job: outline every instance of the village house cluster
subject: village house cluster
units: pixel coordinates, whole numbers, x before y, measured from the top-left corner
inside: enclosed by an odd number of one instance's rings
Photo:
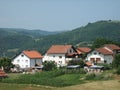
[[[90,64],[101,63],[111,64],[114,59],[115,54],[120,53],[120,47],[116,45],[112,44],[107,44],[99,48],[97,48],[93,50],[87,47],[81,47],[75,48],[74,46],[70,45],[53,45],[49,48],[45,54],[46,55],[41,55],[41,53],[35,50],[25,50],[23,51],[13,59],[12,63],[17,67],[22,68],[20,69],[33,68],[41,68],[43,67],[42,63],[46,61],[54,61],[57,66],[58,67],[63,66],[67,66],[68,62],[71,60],[83,60],[87,63],[86,64],[92,63]],[[84,59],[83,57],[84,55]]]

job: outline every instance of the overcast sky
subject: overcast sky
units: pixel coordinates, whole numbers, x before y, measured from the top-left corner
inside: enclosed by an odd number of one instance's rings
[[[82,26],[86,25],[88,22],[94,22],[100,20],[120,20],[120,0],[0,0],[0,27],[3,28],[16,28],[35,29],[39,29],[51,31],[64,30],[71,30],[76,28]]]

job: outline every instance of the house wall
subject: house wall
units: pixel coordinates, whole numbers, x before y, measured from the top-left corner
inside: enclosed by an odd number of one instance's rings
[[[22,53],[15,58],[14,59],[12,62],[15,66],[16,64],[20,66],[20,68],[25,68],[30,67],[30,62],[29,64],[30,60],[27,56]]]
[[[36,63],[40,65],[42,65],[42,59],[31,59],[27,57],[27,56],[22,53],[15,58],[14,59],[12,62],[14,65],[18,65],[21,66],[19,67],[23,69],[26,68],[34,67]]]
[[[111,64],[113,60],[113,56],[111,55],[104,55],[96,51],[93,51],[87,55],[86,61],[91,61],[91,58],[94,58],[96,60],[98,58],[100,58],[101,61],[96,62],[98,63],[105,63],[105,60],[107,64]]]
[[[43,59],[43,63],[45,61],[55,61],[55,62],[59,68],[59,66],[66,66],[68,62],[69,61],[74,59],[75,60],[74,58],[68,58],[70,57],[67,58],[65,53],[62,54],[58,53],[57,54],[55,53],[53,54],[45,54]],[[72,52],[72,54],[76,51],[72,48],[71,48],[69,49],[68,49],[66,53],[69,54],[71,54]]]
[[[113,61],[113,56],[111,55],[106,55],[104,56],[104,60],[105,60],[107,64],[111,64]]]
[[[100,58],[100,61],[97,63],[104,63],[104,55],[99,53],[100,52],[94,51],[93,51],[89,53],[86,58],[87,61],[91,61],[91,58],[94,58],[96,62],[97,57],[98,58]]]
[[[44,59],[43,57],[43,62],[46,61],[55,61],[55,62],[59,68],[60,64],[61,66],[65,66],[66,64],[65,58],[65,54],[45,54]]]

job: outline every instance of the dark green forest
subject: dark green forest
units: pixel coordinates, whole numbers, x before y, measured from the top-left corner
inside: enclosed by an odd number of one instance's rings
[[[46,32],[39,30],[31,30],[21,29],[23,30],[8,28],[0,28],[0,56],[7,56],[12,57],[17,54],[23,50],[30,49],[30,50],[33,49],[37,50],[43,54],[44,54],[49,47],[54,44],[71,44],[75,46],[79,45],[82,46],[91,46],[94,42],[97,39],[101,38],[120,43],[120,21],[114,21],[110,20],[104,21],[104,20],[102,21],[95,22],[93,23],[89,23],[85,26],[80,27],[70,31],[60,32],[50,32],[44,31]]]

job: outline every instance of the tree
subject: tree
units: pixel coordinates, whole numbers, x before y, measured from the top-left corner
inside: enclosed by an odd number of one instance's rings
[[[115,57],[115,58],[112,64],[113,68],[117,68],[120,67],[120,54],[116,54]]]
[[[47,71],[55,70],[57,67],[54,61],[46,61],[42,64],[44,65],[43,69]]]
[[[5,71],[5,72],[9,72],[10,71],[10,67],[11,69],[14,65],[11,63],[11,59],[7,57],[4,57],[0,58],[0,67],[3,67]]]
[[[96,39],[93,43],[92,49],[93,48],[98,48],[104,45],[105,44],[114,44],[119,45],[119,43],[114,41],[108,40],[104,38],[100,38]]]

